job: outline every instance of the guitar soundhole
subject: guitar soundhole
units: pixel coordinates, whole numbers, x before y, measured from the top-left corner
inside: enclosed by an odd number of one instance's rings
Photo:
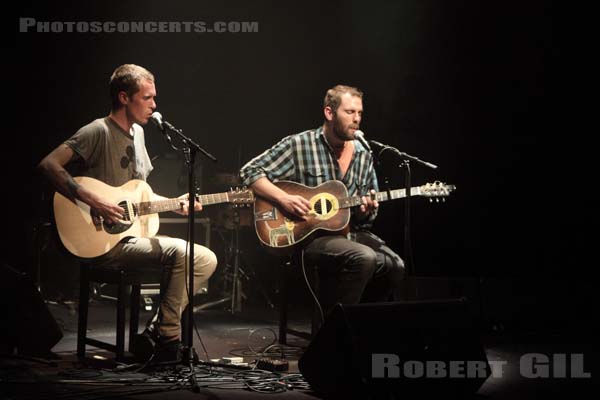
[[[134,220],[138,213],[137,207],[133,204],[129,204],[126,200],[118,203],[118,205],[124,209],[124,211],[122,220],[115,222],[110,222],[104,221],[103,224],[104,231],[110,234],[118,234],[124,232],[132,226]]]
[[[137,208],[135,204],[130,204],[126,201],[121,201],[118,205],[124,209],[125,211],[123,215],[123,221],[132,222],[138,214],[138,212]],[[134,211],[133,212],[133,215],[131,215],[130,210]]]
[[[314,209],[317,214],[322,215],[328,214],[332,209],[333,205],[331,201],[326,199],[325,201],[318,200],[314,205]],[[323,204],[325,205],[325,209],[323,209]]]

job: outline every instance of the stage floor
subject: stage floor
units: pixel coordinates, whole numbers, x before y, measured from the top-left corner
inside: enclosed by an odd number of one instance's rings
[[[130,364],[115,363],[113,353],[87,346],[86,359],[78,359],[76,355],[77,321],[77,304],[72,302],[65,304],[48,303],[48,307],[65,335],[52,350],[55,358],[0,357],[1,387],[1,399],[104,399],[109,398],[168,399],[246,399],[265,398],[308,399],[322,398],[311,390],[298,374],[298,360],[310,342],[288,334],[288,346],[278,346],[278,312],[274,309],[244,306],[241,312],[233,314],[225,309],[200,310],[194,314],[197,333],[194,338],[194,347],[201,361],[241,356],[251,366],[259,358],[285,359],[289,364],[289,369],[280,375],[261,374],[251,370],[210,368],[200,364],[196,368],[200,392],[193,392],[186,380],[189,375],[189,367],[182,365],[173,368],[136,371],[133,358]],[[494,366],[493,373],[472,398],[499,399],[563,398],[581,394],[591,386],[594,379],[584,377],[590,374],[594,377],[597,359],[587,335],[569,335],[548,331],[544,332],[486,332],[480,336],[488,359]],[[107,299],[90,303],[89,337],[114,342],[115,304]],[[309,330],[308,310],[294,309],[290,311],[290,327],[302,330]],[[142,311],[140,319],[141,324],[153,315],[151,311]],[[526,377],[533,372],[543,376],[536,378]],[[535,354],[542,355],[536,362],[531,361]],[[547,370],[549,377],[543,377]],[[549,359],[544,363],[544,355]]]

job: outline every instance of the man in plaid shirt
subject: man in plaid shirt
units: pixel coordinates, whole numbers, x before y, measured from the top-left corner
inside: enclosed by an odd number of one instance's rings
[[[345,184],[350,196],[362,195],[362,205],[352,210],[349,234],[333,234],[317,236],[304,245],[304,255],[306,262],[317,265],[320,277],[320,301],[326,314],[336,303],[355,304],[360,302],[393,300],[393,293],[404,273],[404,264],[401,258],[380,239],[368,230],[377,216],[378,202],[368,195],[379,190],[371,153],[353,135],[359,128],[363,110],[362,101],[363,93],[356,88],[342,85],[337,85],[327,91],[324,101],[324,125],[318,128],[286,137],[272,147],[243,166],[239,174],[244,184],[250,186],[256,194],[270,201],[289,213],[301,218],[307,215],[310,209],[310,202],[302,196],[286,193],[271,182],[287,180],[310,186],[315,186],[330,180],[339,180]]]

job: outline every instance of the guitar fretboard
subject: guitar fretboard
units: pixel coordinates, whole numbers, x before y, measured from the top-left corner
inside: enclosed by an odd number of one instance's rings
[[[153,201],[141,202],[136,204],[138,211],[138,215],[144,215],[176,210],[181,209],[180,199],[175,198],[171,199]],[[196,196],[197,201],[204,205],[224,203],[229,201],[228,192],[222,192],[224,193],[219,193]]]
[[[375,195],[375,199],[379,202],[403,198],[407,197],[406,189],[395,189],[388,192],[377,192]],[[340,208],[347,208],[357,206],[362,204],[362,196],[354,196],[352,197],[341,198],[337,200],[339,200]],[[410,193],[411,196],[417,196],[421,195],[421,187],[412,187]]]

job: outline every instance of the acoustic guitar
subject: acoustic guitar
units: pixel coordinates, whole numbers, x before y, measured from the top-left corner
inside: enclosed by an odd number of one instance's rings
[[[281,181],[273,183],[289,194],[299,195],[310,201],[310,209],[305,220],[289,215],[269,201],[257,195],[254,204],[254,219],[255,229],[261,243],[271,249],[283,251],[293,250],[295,246],[308,238],[317,231],[330,232],[342,232],[348,225],[351,215],[350,208],[361,204],[361,196],[355,196],[349,197],[346,186],[340,181],[332,180],[315,187],[311,187],[289,181]],[[446,197],[455,189],[455,185],[449,185],[436,181],[424,185],[410,188],[410,195],[427,197],[432,200]],[[404,198],[408,196],[405,188],[375,193],[372,198],[379,202]]]
[[[117,204],[125,210],[123,219],[116,222],[110,223],[94,215],[89,205],[78,200],[73,201],[57,192],[54,196],[53,204],[55,220],[60,239],[69,252],[76,256],[83,258],[92,258],[100,256],[108,252],[125,237],[152,237],[157,234],[159,227],[159,217],[157,213],[182,209],[178,198],[159,200],[154,200],[154,195],[152,189],[144,180],[132,180],[119,187],[113,187],[93,178],[85,177],[75,177],[74,180],[80,185],[91,191],[96,193]],[[252,191],[245,189],[233,189],[228,192],[200,195],[195,198],[204,206],[223,203],[231,203],[235,205],[250,205],[255,199]]]

